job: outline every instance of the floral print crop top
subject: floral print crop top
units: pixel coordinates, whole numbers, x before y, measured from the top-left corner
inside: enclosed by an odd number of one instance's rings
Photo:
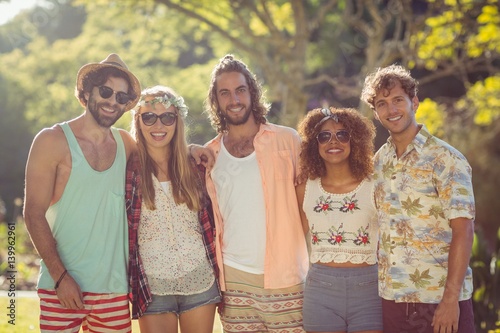
[[[373,198],[373,181],[369,179],[364,180],[350,193],[336,194],[326,192],[321,185],[321,178],[313,180],[307,180],[303,205],[303,209],[309,222],[311,251],[310,258],[311,263],[321,262],[326,263],[330,262],[343,263],[350,262],[354,264],[368,263],[374,265],[377,261],[377,248],[379,228],[377,214]]]

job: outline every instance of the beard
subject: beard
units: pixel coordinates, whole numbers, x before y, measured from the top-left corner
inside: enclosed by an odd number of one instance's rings
[[[98,103],[95,99],[93,94],[91,93],[87,104],[87,108],[91,114],[98,125],[105,128],[109,128],[116,123],[116,122],[125,112],[125,108],[117,106],[112,106],[108,103],[104,102]],[[112,108],[115,112],[109,116],[101,113],[99,111],[101,107]]]
[[[244,112],[243,116],[240,118],[233,119],[233,118],[229,116],[230,114],[231,116],[232,112],[227,110],[224,114],[224,120],[225,118],[227,124],[229,125],[236,126],[246,124],[252,114],[252,110],[243,105],[244,106],[244,110],[239,112]],[[227,106],[226,110],[230,109],[233,106]]]

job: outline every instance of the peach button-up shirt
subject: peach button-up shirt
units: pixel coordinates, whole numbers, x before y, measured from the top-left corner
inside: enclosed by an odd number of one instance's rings
[[[264,272],[264,289],[270,289],[286,288],[304,282],[308,268],[308,255],[295,192],[295,179],[298,173],[300,145],[300,138],[294,129],[268,123],[260,125],[260,129],[254,140],[254,147],[262,179],[266,216],[266,242]],[[224,218],[220,212],[214,183],[212,179],[211,170],[206,173],[206,181],[207,189],[213,205],[216,230],[216,254],[220,272],[221,289],[225,290],[222,253],[222,244],[224,229]],[[212,150],[217,158],[221,145],[222,135],[220,134],[215,138],[207,143],[207,147]]]

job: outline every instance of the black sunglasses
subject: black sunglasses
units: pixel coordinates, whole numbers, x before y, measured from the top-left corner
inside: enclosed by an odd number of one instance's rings
[[[124,92],[116,92],[112,89],[110,87],[104,86],[99,86],[98,89],[99,89],[99,93],[102,98],[106,99],[110,98],[115,92],[116,96],[116,100],[118,103],[123,105],[128,103],[132,98],[126,93]]]
[[[319,144],[324,144],[329,143],[332,139],[335,134],[336,139],[341,143],[348,143],[350,140],[350,133],[346,130],[340,130],[334,133],[330,131],[322,131],[318,134],[316,138]]]
[[[159,118],[163,125],[168,126],[174,124],[177,118],[177,114],[176,114],[172,112],[166,112],[159,115],[156,114],[152,112],[146,112],[141,114],[142,122],[143,120],[144,125],[149,126],[151,126],[155,124],[158,118]]]

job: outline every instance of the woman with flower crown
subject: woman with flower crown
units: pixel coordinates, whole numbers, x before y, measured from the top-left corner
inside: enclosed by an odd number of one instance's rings
[[[184,131],[184,120],[188,111],[182,97],[177,96],[172,89],[162,86],[156,86],[142,91],[140,100],[133,113],[132,132],[137,142],[138,153],[130,159],[127,168],[126,198],[129,229],[129,280],[131,291],[132,317],[139,320],[140,332],[177,332],[178,326],[183,333],[212,332],[216,305],[221,300],[214,243],[214,228],[211,204],[205,189],[203,167],[195,165],[189,156]]]
[[[309,236],[311,266],[306,281],[304,292],[303,319],[304,329],[309,332],[382,332],[382,315],[381,300],[378,295],[377,261],[378,227],[377,214],[373,198],[373,183],[371,176],[373,169],[373,159],[375,129],[373,123],[354,109],[332,108],[316,109],[309,112],[298,126],[302,140],[300,164],[305,182],[297,186],[296,190],[305,234]]]

